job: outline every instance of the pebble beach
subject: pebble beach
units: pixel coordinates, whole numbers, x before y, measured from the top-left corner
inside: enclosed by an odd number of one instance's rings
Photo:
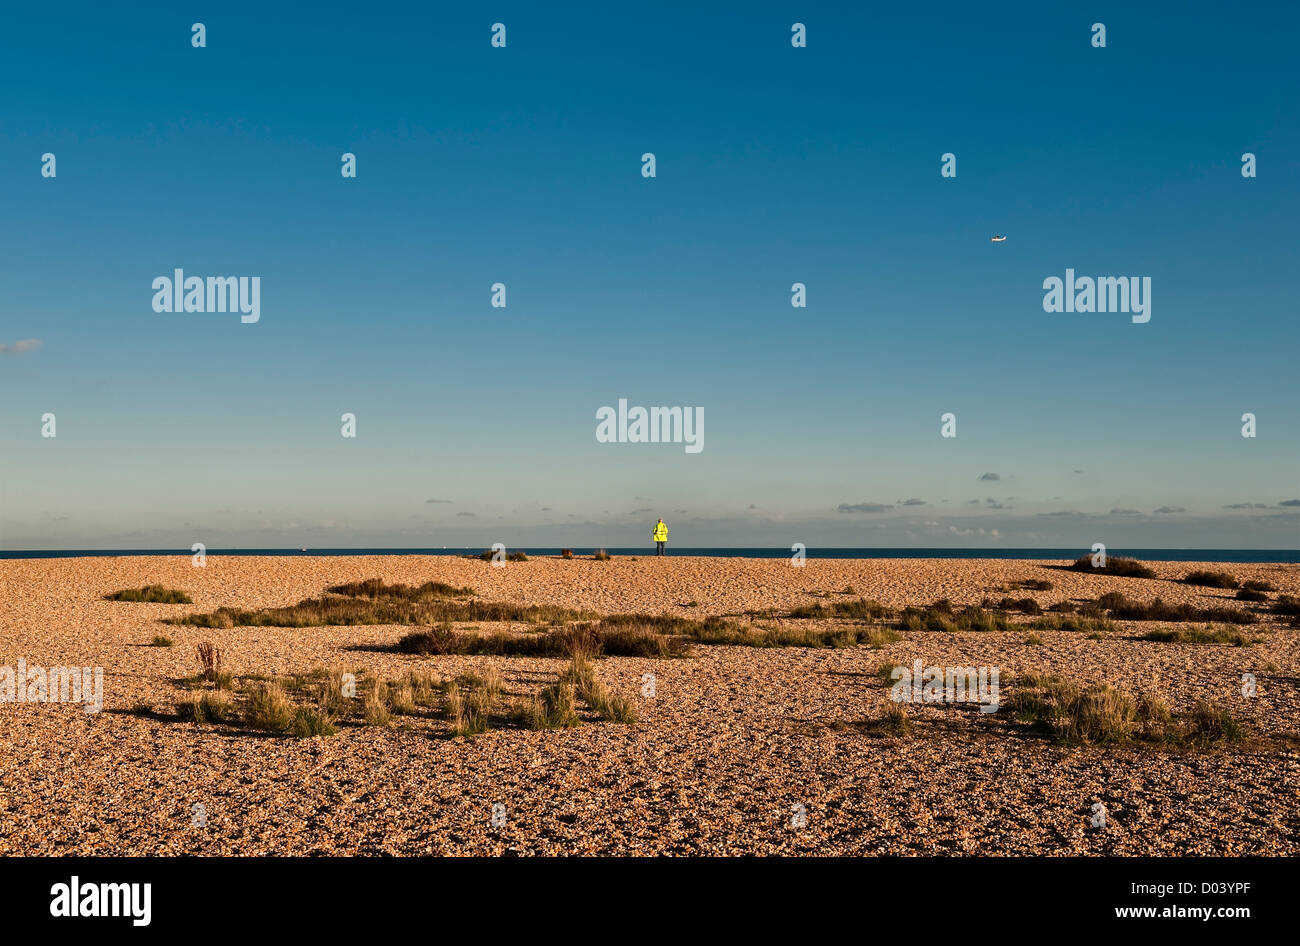
[[[609,560],[539,558],[500,566],[453,556],[260,557],[211,556],[200,569],[186,556],[0,560],[0,665],[102,667],[103,710],[58,703],[0,703],[0,854],[445,855],[947,855],[1300,855],[1300,629],[1261,611],[1249,646],[1142,641],[1150,622],[1126,622],[1096,638],[1070,631],[904,632],[881,648],[696,646],[685,659],[602,656],[593,663],[602,683],[635,703],[636,723],[589,722],[563,731],[499,728],[465,739],[420,717],[300,739],[174,719],[201,642],[213,642],[232,673],[276,676],[339,666],[391,678],[416,670],[449,676],[495,668],[513,693],[553,680],[565,661],[539,657],[409,654],[395,647],[410,625],[209,628],[161,623],[163,619],[223,608],[284,607],[352,581],[468,586],[484,601],[559,605],[603,614],[641,613],[781,626],[786,611],[816,603],[864,597],[895,609],[948,598],[956,607],[1007,594],[1049,605],[1119,591],[1133,600],[1234,607],[1233,591],[1189,585],[1179,579],[1198,567],[1271,583],[1280,594],[1300,594],[1300,565],[1147,561],[1157,578],[1128,578],[1068,571],[1065,562],[935,559],[811,559],[797,569],[786,560],[647,555]],[[951,704],[908,707],[914,724],[906,735],[876,735],[859,725],[887,710],[890,691],[876,680],[881,663],[913,664],[1000,668],[1005,683],[1024,673],[1045,673],[1157,695],[1176,712],[1206,700],[1229,706],[1251,729],[1249,743],[1201,750],[1063,745],[1023,732],[1007,715]],[[184,590],[192,604],[105,601],[109,593],[154,584]],[[1028,579],[1051,582],[1051,590],[1004,590]],[[1108,813],[1104,830],[1089,821],[1099,802]],[[1243,673],[1258,681],[1254,697],[1242,696]],[[164,633],[173,645],[151,646]]]

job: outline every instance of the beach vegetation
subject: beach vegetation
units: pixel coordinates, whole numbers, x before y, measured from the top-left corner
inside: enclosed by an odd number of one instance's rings
[[[1259,592],[1276,592],[1278,589],[1274,583],[1266,580],[1249,580],[1242,583],[1242,588],[1248,590]]]
[[[1008,708],[1013,718],[1063,744],[1097,746],[1143,744],[1178,746],[1241,742],[1246,736],[1246,727],[1227,710],[1208,704],[1200,704],[1189,713],[1175,715],[1157,698],[1133,696],[1104,683],[1079,683],[1051,675],[1029,673],[1016,680],[1008,700]]]
[[[1152,578],[1158,577],[1156,572],[1147,566],[1131,558],[1117,557],[1108,557],[1104,566],[1094,567],[1091,555],[1084,555],[1068,566],[1070,570],[1094,574],[1123,577]]]
[[[1235,589],[1239,587],[1239,583],[1237,579],[1226,572],[1205,570],[1197,570],[1189,573],[1183,579],[1184,583],[1197,586],[1225,589]]]
[[[1240,647],[1251,645],[1254,641],[1238,630],[1227,628],[1192,627],[1152,630],[1140,636],[1142,640],[1157,642],[1207,644],[1224,644]]]
[[[1252,624],[1257,622],[1256,614],[1236,608],[1217,606],[1202,608],[1189,604],[1171,604],[1157,598],[1150,602],[1140,602],[1129,599],[1120,592],[1109,592],[1097,600],[1097,606],[1108,612],[1112,618],[1120,620],[1176,622],[1216,622],[1232,624]]]
[[[126,589],[111,593],[104,596],[106,600],[130,602],[160,603],[171,604],[189,604],[193,601],[186,592],[167,588],[159,584],[155,584],[136,589]]]

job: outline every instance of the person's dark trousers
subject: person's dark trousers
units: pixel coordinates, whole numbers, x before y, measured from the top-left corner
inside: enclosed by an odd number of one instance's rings
[[[656,556],[662,556],[666,554],[665,549],[666,542],[659,541],[655,543],[657,547],[656,552]]]

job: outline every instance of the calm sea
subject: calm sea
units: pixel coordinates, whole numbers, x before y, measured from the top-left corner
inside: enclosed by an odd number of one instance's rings
[[[1086,549],[1040,548],[814,548],[807,548],[806,557],[851,559],[926,558],[979,559],[990,558],[1032,560],[1072,560],[1090,552]],[[1198,561],[1256,563],[1300,563],[1300,551],[1245,549],[1141,549],[1107,548],[1107,554],[1153,561]],[[467,548],[238,549],[209,549],[207,555],[277,556],[442,555],[478,554],[482,549]],[[0,551],[0,559],[173,555],[191,556],[190,549],[125,549],[121,550],[62,550]],[[694,548],[674,547],[668,554],[682,556],[784,558],[791,557],[791,550],[782,548]],[[654,547],[608,548],[610,555],[654,556]],[[561,549],[555,548],[523,548],[526,554],[538,556],[559,556]],[[591,555],[596,549],[573,547],[574,555]]]

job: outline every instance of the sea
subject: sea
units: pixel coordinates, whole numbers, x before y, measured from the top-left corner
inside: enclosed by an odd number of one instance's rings
[[[1090,549],[1065,548],[868,548],[807,547],[806,558],[855,559],[977,559],[1072,560],[1091,553]],[[1133,548],[1107,547],[1106,554],[1112,557],[1119,556],[1151,561],[1200,561],[1234,563],[1300,563],[1300,551],[1272,549],[1215,549]],[[483,548],[277,548],[207,549],[208,556],[273,556],[480,555]],[[0,559],[22,559],[175,555],[190,557],[193,551],[186,549],[0,550]],[[787,548],[673,547],[667,552],[671,556],[790,558],[793,551]],[[654,557],[654,547],[606,548],[609,555]],[[509,549],[537,557],[560,556],[561,548],[531,548]],[[572,547],[574,556],[591,556],[597,549]]]

